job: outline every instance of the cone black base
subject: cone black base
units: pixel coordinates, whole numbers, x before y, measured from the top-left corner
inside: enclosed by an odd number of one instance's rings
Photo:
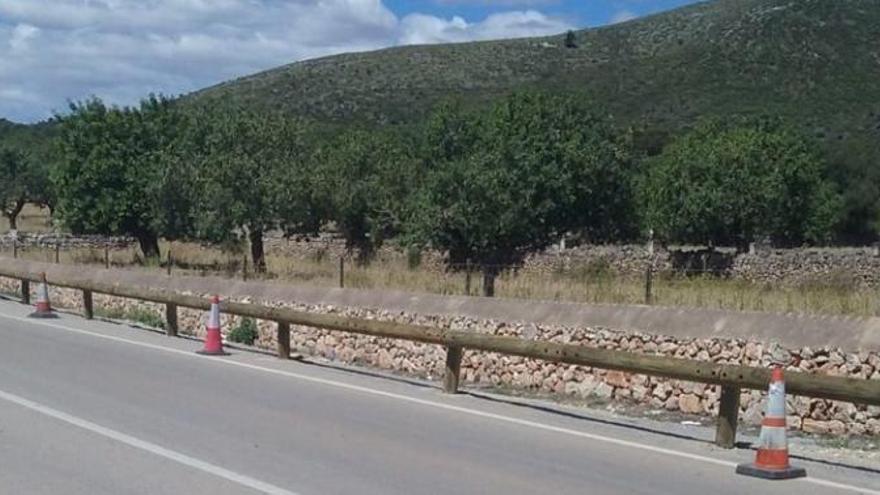
[[[748,476],[771,480],[780,480],[800,478],[806,476],[806,469],[795,467],[789,467],[785,469],[778,470],[762,468],[754,464],[739,464],[736,469],[736,473]]]
[[[230,355],[230,354],[224,351],[211,351],[200,350],[196,351],[196,355],[197,354],[209,356],[226,356]]]
[[[29,318],[50,319],[53,319],[58,318],[58,315],[53,312],[34,312],[28,315]]]

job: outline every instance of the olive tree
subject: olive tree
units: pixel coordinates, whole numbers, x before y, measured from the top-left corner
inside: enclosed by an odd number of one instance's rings
[[[366,262],[385,239],[394,235],[400,230],[402,205],[416,179],[413,158],[397,135],[381,132],[351,131],[325,143],[316,154],[316,186],[324,202],[326,219],[333,222],[345,239],[347,250],[357,250],[360,262]]]
[[[745,121],[723,122],[714,120],[700,123],[696,128],[668,146],[660,156],[650,160],[640,183],[640,194],[644,227],[653,229],[660,238],[670,242],[696,243],[710,245],[731,244],[742,250],[758,237],[770,237],[775,243],[784,245],[817,244],[829,241],[842,212],[842,202],[831,181],[826,178],[826,164],[804,138],[783,124],[775,121]]]
[[[198,166],[198,195],[195,218],[197,235],[206,240],[224,243],[248,241],[255,270],[262,272],[266,269],[264,234],[273,229],[281,229],[288,233],[301,232],[316,232],[320,225],[320,218],[311,181],[304,136],[305,127],[302,122],[279,115],[239,111],[207,111],[196,118],[198,124],[207,130]]]
[[[174,173],[168,170],[167,150],[180,134],[184,120],[171,101],[163,97],[150,96],[137,107],[108,107],[99,98],[71,104],[69,113],[57,117],[60,123],[57,162],[51,173],[53,186],[57,196],[57,213],[62,223],[76,233],[132,236],[137,240],[146,259],[156,259],[159,255],[158,238],[164,232],[160,214],[175,205],[165,203],[160,191],[164,178]]]
[[[412,197],[409,210],[408,231],[411,242],[432,246],[448,253],[448,261],[455,265],[469,259],[483,270],[485,296],[494,296],[494,279],[504,267],[519,263],[530,253],[543,249],[570,230],[581,229],[594,239],[613,238],[629,224],[631,162],[627,144],[606,117],[572,98],[535,93],[518,93],[501,100],[485,112],[468,115],[457,114],[454,108],[444,107],[428,126],[424,150],[435,150],[424,158],[424,180]]]

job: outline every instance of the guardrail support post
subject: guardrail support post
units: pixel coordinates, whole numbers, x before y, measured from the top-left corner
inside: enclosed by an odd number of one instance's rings
[[[89,290],[82,290],[83,299],[84,317],[89,320],[94,319],[93,293]]]
[[[290,359],[290,327],[289,323],[283,322],[277,322],[277,354],[279,359],[283,359],[285,360]]]
[[[30,280],[22,279],[20,284],[21,288],[21,295],[22,303],[26,305],[30,305]]]
[[[732,386],[722,386],[720,402],[718,422],[716,432],[715,442],[717,446],[730,449],[735,446],[737,426],[740,402],[740,388]]]
[[[446,364],[444,379],[444,392],[450,394],[455,394],[458,390],[460,375],[460,369],[463,351],[462,347],[458,346],[452,345],[447,347]]]
[[[166,306],[166,335],[170,337],[178,337],[178,321],[177,306],[176,304],[168,303]]]

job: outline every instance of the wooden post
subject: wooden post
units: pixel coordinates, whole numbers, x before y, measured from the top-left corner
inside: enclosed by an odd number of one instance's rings
[[[466,261],[465,293],[468,296],[470,296],[471,292],[471,262],[469,258]]]
[[[444,384],[443,388],[445,393],[450,394],[455,394],[458,390],[460,375],[460,369],[463,351],[462,347],[453,345],[447,347],[446,366],[444,377]]]
[[[340,288],[344,288],[344,269],[345,271],[344,262],[344,255],[340,255],[339,262],[339,286]]]
[[[285,360],[290,359],[290,327],[289,323],[283,322],[277,322],[277,355],[279,359],[283,359]]]
[[[178,321],[177,304],[167,303],[166,306],[166,335],[170,337],[178,337]]]
[[[13,258],[17,259],[18,257],[18,246],[17,239],[13,238],[12,243],[12,250]]]
[[[645,305],[653,305],[653,267],[651,264],[646,271],[645,288]]]
[[[111,266],[109,248],[109,244],[105,244],[104,249],[104,258],[105,268],[109,269]]]
[[[85,319],[90,320],[94,318],[93,292],[89,290],[83,290],[82,293],[83,297],[83,301],[84,315]]]
[[[244,281],[247,281],[248,277],[247,270],[247,254],[244,254],[242,260],[242,277]]]
[[[26,305],[30,305],[30,280],[22,279],[20,284],[21,288],[21,295],[22,303]]]
[[[722,386],[720,402],[718,422],[716,431],[715,444],[720,447],[730,449],[735,446],[737,426],[740,402],[740,388],[733,386]]]
[[[55,245],[54,262],[57,264],[61,263],[60,262],[60,243],[56,241]]]

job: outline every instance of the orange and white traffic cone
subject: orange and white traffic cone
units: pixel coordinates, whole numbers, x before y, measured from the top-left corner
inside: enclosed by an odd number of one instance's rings
[[[37,293],[36,310],[27,316],[33,318],[41,318],[45,319],[58,317],[52,310],[48,292],[48,286],[46,274],[42,272],[41,283],[38,288]]]
[[[782,367],[778,366],[772,370],[771,381],[769,388],[767,411],[762,423],[758,449],[755,462],[751,464],[739,464],[735,471],[740,474],[766,479],[776,480],[797,478],[806,476],[806,471],[802,468],[792,467],[789,462],[787,438],[785,387]]]
[[[215,295],[212,299],[211,307],[209,315],[203,349],[198,351],[197,354],[210,355],[228,355],[223,349],[220,318],[219,297]]]

